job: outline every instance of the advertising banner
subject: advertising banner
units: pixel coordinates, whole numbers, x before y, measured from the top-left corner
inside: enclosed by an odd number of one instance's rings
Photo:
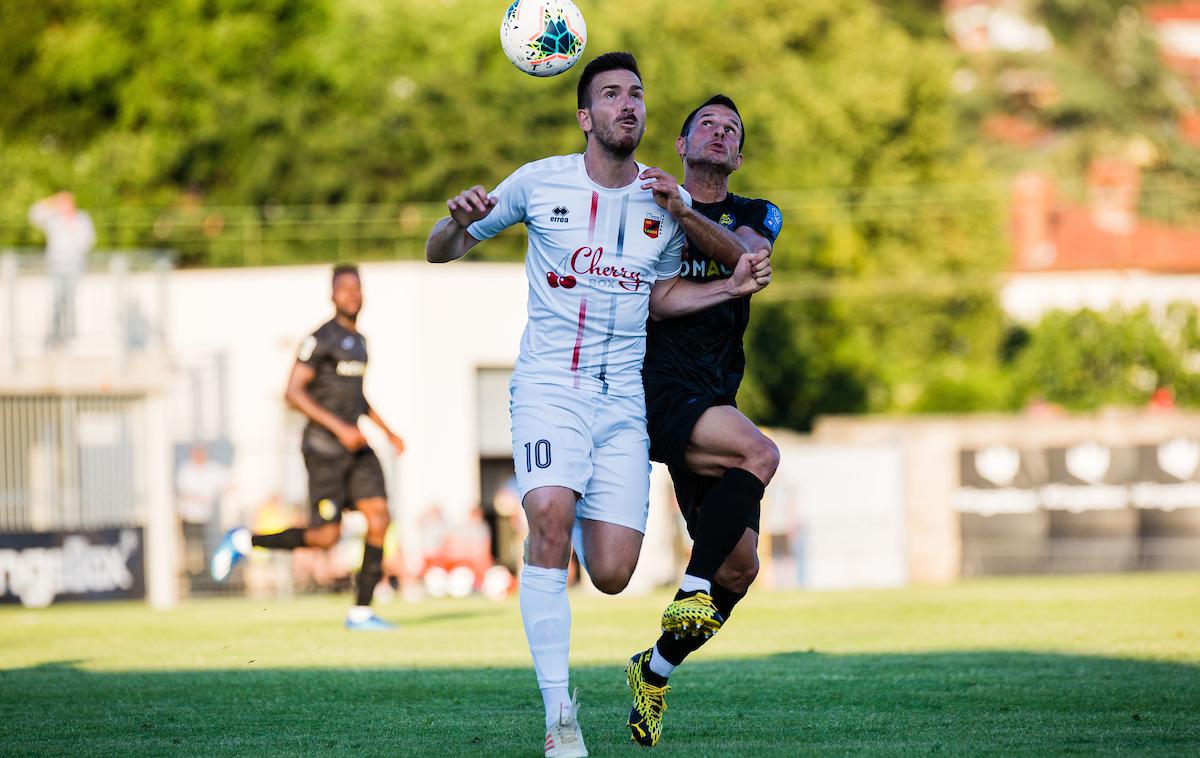
[[[96,600],[141,598],[145,596],[144,554],[143,531],[139,526],[98,530],[0,534],[0,602],[9,603],[19,602],[27,607],[45,607],[57,600]]]

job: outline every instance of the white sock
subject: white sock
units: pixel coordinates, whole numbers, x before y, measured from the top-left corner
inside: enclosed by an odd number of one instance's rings
[[[581,521],[577,519],[574,523],[572,531],[572,543],[574,551],[580,565],[584,572],[588,571],[585,558],[583,534]]]
[[[569,642],[571,613],[566,591],[567,569],[555,569],[526,565],[521,573],[519,598],[523,624],[544,702],[546,727],[550,727],[559,717],[564,702],[569,709],[570,698],[568,692],[569,664]]]
[[[370,606],[353,606],[348,611],[346,619],[352,623],[360,623],[368,619],[373,615]]]
[[[663,677],[669,677],[676,667],[676,666],[665,659],[661,654],[656,643],[652,651],[651,659],[648,665],[651,671]]]
[[[681,591],[686,592],[701,591],[707,594],[711,594],[711,581],[707,580],[687,574],[685,574],[682,579],[680,586]]]

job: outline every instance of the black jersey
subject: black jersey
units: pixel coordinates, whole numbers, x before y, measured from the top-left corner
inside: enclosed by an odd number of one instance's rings
[[[363,384],[367,363],[365,339],[361,334],[346,329],[334,319],[321,326],[301,344],[296,359],[312,368],[316,373],[306,389],[317,404],[347,423],[356,424],[359,417],[369,411],[363,390]],[[310,421],[305,430],[305,443],[321,442],[313,437],[333,438],[332,434],[322,426]]]
[[[648,392],[665,383],[683,385],[696,392],[733,399],[744,374],[745,361],[742,345],[742,338],[749,320],[750,298],[744,297],[712,306],[704,310],[678,318],[649,322],[646,354],[643,373]],[[722,201],[715,203],[693,202],[694,209],[715,222],[731,230],[744,226],[749,227],[774,244],[782,226],[782,216],[778,208],[768,201],[729,194]],[[682,278],[701,283],[731,277],[732,270],[711,259],[688,237],[681,273]]]

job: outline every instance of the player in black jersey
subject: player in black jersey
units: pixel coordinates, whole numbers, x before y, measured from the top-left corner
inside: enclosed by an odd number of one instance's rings
[[[275,534],[252,534],[245,528],[230,529],[212,559],[212,576],[219,581],[227,578],[233,566],[255,546],[289,550],[302,547],[330,548],[340,539],[342,509],[356,509],[365,516],[368,524],[362,567],[358,575],[356,605],[348,612],[346,628],[362,630],[381,630],[395,627],[374,615],[369,607],[375,587],[382,577],[383,541],[390,522],[383,474],[379,460],[358,428],[358,419],[365,415],[386,434],[398,454],[405,446],[367,402],[362,388],[368,360],[365,339],[355,328],[362,301],[361,281],[356,267],[342,264],[334,268],[332,286],[336,315],[302,342],[288,382],[285,399],[309,418],[302,437],[302,451],[308,474],[313,527],[289,529]]]
[[[667,679],[674,668],[718,630],[747,591],[758,571],[757,547],[761,498],[779,463],[778,447],[736,408],[736,394],[744,373],[743,335],[749,320],[750,296],[682,317],[649,323],[644,373],[651,458],[667,464],[694,546],[679,592],[662,616],[662,635],[652,648],[632,657],[626,676],[635,698],[628,722],[633,740],[647,746],[656,744],[661,734]],[[738,109],[730,98],[717,94],[689,114],[675,145],[685,165],[684,186],[693,198],[693,208],[723,229],[723,237],[688,235],[681,276],[700,283],[729,277],[741,254],[770,253],[783,224],[779,208],[765,200],[746,198],[729,192],[728,177],[741,166],[745,132]],[[727,244],[732,236],[740,245]]]

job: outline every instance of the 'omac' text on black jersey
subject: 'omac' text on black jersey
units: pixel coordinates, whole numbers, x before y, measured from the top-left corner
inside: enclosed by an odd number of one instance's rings
[[[715,305],[699,312],[676,318],[649,322],[647,346],[643,374],[648,393],[663,383],[685,386],[697,393],[733,399],[743,377],[745,364],[742,340],[749,319],[750,297],[744,297]],[[694,209],[713,221],[731,230],[744,226],[754,230],[773,244],[781,231],[782,215],[775,205],[765,200],[741,197],[731,193],[717,203],[692,202]],[[701,283],[731,277],[732,270],[712,259],[689,237],[686,245],[681,275],[685,279]]]
[[[300,345],[296,360],[314,369],[315,374],[306,390],[316,403],[347,423],[356,424],[359,417],[369,410],[362,387],[368,359],[364,337],[356,331],[347,330],[334,319],[321,326]],[[330,446],[320,443],[335,439],[332,434],[315,422],[310,421],[304,433],[306,446],[314,443],[323,448]],[[331,451],[344,450],[336,442]]]

